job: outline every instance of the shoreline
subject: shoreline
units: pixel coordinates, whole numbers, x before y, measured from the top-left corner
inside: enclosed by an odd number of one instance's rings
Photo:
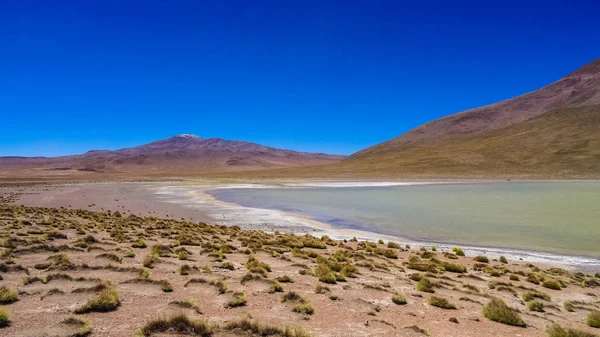
[[[470,245],[420,240],[368,231],[342,228],[312,219],[308,216],[278,210],[251,208],[221,201],[210,195],[208,191],[220,188],[238,188],[242,187],[261,188],[283,187],[299,188],[333,183],[330,181],[277,181],[256,183],[224,183],[206,180],[207,181],[151,182],[128,182],[79,183],[25,187],[0,187],[0,195],[14,193],[19,194],[19,200],[13,203],[27,206],[91,210],[96,211],[110,210],[142,216],[151,216],[175,219],[182,219],[210,224],[238,225],[244,229],[264,231],[272,233],[276,231],[319,236],[327,235],[333,238],[349,239],[355,236],[360,240],[375,241],[380,239],[408,244],[414,248],[435,246],[441,250],[448,250],[456,246],[462,247],[469,256],[486,254],[493,258],[497,258],[502,255],[515,261],[526,261],[587,272],[600,270],[600,259],[586,256],[509,248]],[[361,182],[362,185],[383,184],[421,184],[488,183],[501,181],[420,181]],[[350,183],[354,188],[359,181],[333,181],[340,188]]]
[[[564,254],[549,252],[500,247],[480,246],[469,244],[415,239],[408,237],[385,234],[371,231],[338,227],[328,223],[317,220],[306,215],[274,209],[268,209],[248,207],[220,200],[213,196],[210,192],[221,189],[250,188],[275,188],[288,187],[292,188],[313,187],[331,187],[335,188],[354,187],[370,187],[443,184],[464,183],[468,182],[362,182],[345,183],[314,182],[302,184],[279,184],[275,185],[259,184],[198,185],[191,185],[180,188],[189,190],[181,194],[189,198],[190,203],[180,199],[176,200],[163,200],[167,202],[183,203],[190,207],[210,208],[217,209],[231,218],[224,217],[220,219],[216,217],[214,211],[208,213],[216,222],[223,221],[225,225],[239,225],[243,228],[248,229],[247,222],[260,223],[267,220],[273,221],[270,227],[265,224],[256,229],[272,233],[276,231],[304,234],[308,233],[319,237],[325,235],[337,240],[351,239],[355,237],[360,240],[373,241],[383,240],[392,241],[417,248],[435,246],[442,251],[449,251],[454,247],[460,247],[469,255],[487,255],[492,258],[498,258],[503,255],[510,260],[557,265],[585,272],[596,271],[600,269],[600,258],[594,258],[589,256]],[[156,189],[163,189],[156,194],[166,195],[165,190],[172,186],[163,186]],[[313,230],[308,232],[300,228]]]

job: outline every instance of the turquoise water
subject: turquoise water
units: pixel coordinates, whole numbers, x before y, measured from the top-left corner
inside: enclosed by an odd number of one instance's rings
[[[289,187],[258,189],[250,188],[215,190],[210,193],[219,199],[250,207],[273,209],[299,213],[339,227],[358,229],[428,242],[439,242],[546,252],[600,257],[600,181],[585,182],[520,182],[449,184],[373,187]]]

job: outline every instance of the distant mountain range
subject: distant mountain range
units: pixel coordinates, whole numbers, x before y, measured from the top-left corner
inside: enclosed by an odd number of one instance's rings
[[[60,176],[81,175],[88,179],[93,174],[110,178],[119,174],[145,176],[191,176],[202,174],[218,177],[235,177],[286,178],[293,177],[316,178],[375,178],[379,179],[404,178],[600,178],[600,58],[551,84],[535,91],[498,103],[447,116],[422,125],[396,138],[360,151],[348,157],[318,153],[308,153],[277,149],[243,141],[230,141],[217,138],[203,139],[193,135],[180,135],[136,147],[112,151],[92,151],[79,155],[50,158],[0,157],[0,178],[22,178],[32,176]]]
[[[338,170],[359,175],[388,177],[401,176],[476,177],[544,177],[551,178],[600,177],[600,58],[551,84],[540,89],[509,100],[451,115],[422,125],[398,137],[355,153],[338,165]]]
[[[300,152],[278,149],[244,141],[234,141],[217,138],[204,139],[191,134],[183,134],[135,147],[111,151],[105,150],[96,150],[78,155],[55,157],[0,157],[0,176],[17,174],[42,176],[55,175],[71,175],[78,172],[88,172],[110,174],[168,175],[175,176],[180,175],[184,176],[213,171],[238,171],[288,167],[334,163],[343,160],[343,156],[318,153]]]

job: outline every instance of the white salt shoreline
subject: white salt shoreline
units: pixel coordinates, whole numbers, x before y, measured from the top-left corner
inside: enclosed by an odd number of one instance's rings
[[[586,272],[597,272],[600,268],[600,259],[590,257],[521,250],[506,248],[486,247],[440,242],[427,242],[409,239],[404,237],[394,236],[359,230],[339,228],[302,215],[278,210],[247,207],[219,200],[207,193],[211,190],[245,188],[276,188],[287,187],[291,188],[324,187],[340,188],[351,187],[368,187],[401,186],[458,183],[465,182],[315,182],[311,183],[270,185],[266,184],[193,185],[181,186],[162,186],[154,188],[154,192],[162,200],[167,202],[181,204],[187,207],[198,208],[203,211],[217,223],[225,225],[237,225],[245,229],[262,230],[268,232],[288,232],[301,235],[308,233],[318,237],[326,235],[332,238],[341,240],[355,237],[360,240],[375,241],[381,239],[385,241],[393,241],[416,248],[436,246],[440,251],[449,251],[452,247],[459,246],[470,256],[481,255],[485,254],[491,258],[498,258],[503,255],[510,260],[557,265]]]

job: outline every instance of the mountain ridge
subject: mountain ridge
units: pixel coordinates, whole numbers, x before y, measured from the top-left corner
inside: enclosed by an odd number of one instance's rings
[[[0,173],[18,170],[26,170],[30,172],[72,171],[106,173],[116,174],[123,173],[146,173],[171,175],[172,174],[190,174],[221,170],[229,170],[233,171],[263,169],[325,164],[336,162],[344,158],[344,156],[321,153],[313,153],[279,149],[249,142],[216,138],[203,138],[189,134],[182,134],[133,147],[114,150],[91,150],[81,154],[53,157],[0,157]]]

